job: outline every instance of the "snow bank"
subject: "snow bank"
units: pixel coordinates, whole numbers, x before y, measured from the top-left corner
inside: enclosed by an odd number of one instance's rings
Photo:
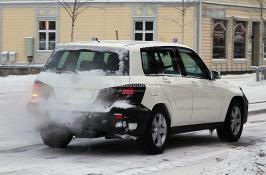
[[[246,74],[242,75],[230,75],[222,76],[222,79],[236,86],[240,86],[242,88],[246,95],[250,103],[254,103],[259,102],[266,101],[266,81],[256,82],[256,75],[254,74]]]
[[[36,75],[24,75],[20,76],[10,75],[11,76],[4,77],[0,77],[0,93],[20,92],[24,92],[31,93],[33,83],[36,77]]]
[[[36,143],[40,143],[40,139],[38,133],[33,130],[29,119],[30,115],[26,110],[25,106],[31,97],[32,87],[34,81],[37,75],[26,75],[24,76],[16,76],[0,77],[0,139],[5,143],[0,144],[0,148],[9,148],[20,145],[21,146]]]
[[[240,147],[236,149],[234,149],[221,156],[219,159],[217,157],[217,162],[219,162],[215,167],[211,168],[207,168],[205,171],[206,174],[211,175],[215,174],[218,175],[226,175],[224,174],[233,175],[264,175],[266,172],[266,141],[261,147],[255,148],[256,149],[252,150],[249,148]]]

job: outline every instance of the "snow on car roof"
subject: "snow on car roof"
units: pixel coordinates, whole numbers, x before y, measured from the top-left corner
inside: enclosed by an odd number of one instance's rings
[[[171,46],[176,46],[188,48],[190,47],[176,43],[165,42],[157,41],[143,41],[125,40],[102,40],[98,42],[96,41],[84,41],[68,43],[62,43],[57,45],[57,48],[69,48],[74,47],[72,48],[83,47],[91,47],[89,46],[98,47],[103,47],[122,48],[137,48],[137,49],[146,47],[150,47]]]

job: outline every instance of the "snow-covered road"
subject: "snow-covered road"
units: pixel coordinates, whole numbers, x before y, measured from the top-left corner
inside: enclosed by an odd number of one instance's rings
[[[25,109],[25,104],[30,97],[32,82],[36,76],[11,76],[4,78],[0,78],[0,175],[33,175],[37,174],[66,175],[108,174],[189,174],[197,175],[204,174],[215,174],[250,175],[254,174],[263,175],[266,171],[266,114],[262,114],[254,116],[250,116],[249,121],[244,130],[243,135],[238,143],[223,143],[218,140],[215,133],[212,135],[207,131],[195,132],[186,134],[182,134],[171,137],[167,150],[162,155],[148,156],[141,153],[133,141],[112,140],[98,139],[74,139],[66,149],[53,149],[43,145],[37,132],[30,127],[29,116]],[[266,86],[262,85],[261,92],[260,97],[266,94],[263,90]],[[249,87],[245,90],[249,92]],[[260,90],[256,90],[257,95]]]

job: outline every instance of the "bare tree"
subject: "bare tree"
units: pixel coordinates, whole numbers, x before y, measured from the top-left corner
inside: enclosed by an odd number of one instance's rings
[[[181,26],[181,31],[182,35],[181,40],[182,44],[184,43],[185,27],[190,24],[191,24],[192,21],[185,22],[185,17],[189,8],[194,5],[194,4],[193,0],[182,0],[181,5],[182,6],[174,7],[174,8],[181,16],[181,20],[176,18],[177,17],[170,16],[172,17],[169,17],[171,21],[176,23],[180,28]]]
[[[79,15],[90,7],[93,7],[89,5],[89,2],[93,0],[86,0],[82,1],[78,0],[69,1],[61,0],[57,0],[59,4],[63,7],[71,19],[71,42],[75,41],[74,40],[74,35],[75,23]]]

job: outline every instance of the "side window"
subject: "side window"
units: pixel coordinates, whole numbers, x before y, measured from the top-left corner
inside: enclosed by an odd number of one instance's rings
[[[143,70],[145,74],[148,74],[149,72],[149,62],[147,54],[147,52],[143,51],[145,52],[141,52],[142,64]]]
[[[61,56],[60,54],[61,58],[60,60],[57,68],[60,69],[62,69],[63,68],[67,58],[68,58],[69,52],[62,52]]]
[[[152,49],[151,48],[147,49],[142,49],[141,51],[142,67],[145,74],[180,74],[180,72],[177,65],[177,62],[175,62],[174,53],[172,50],[156,48]]]
[[[185,69],[186,75],[191,76],[202,78],[207,78],[209,77],[207,68],[201,60],[197,55],[197,54],[190,50],[186,49],[178,49],[180,57]]]
[[[176,72],[175,68],[174,70],[173,61],[173,57],[171,55],[170,51],[164,51],[159,53],[160,55],[160,57],[162,61],[164,69],[164,73],[167,74],[175,74],[180,72]]]
[[[94,52],[84,51],[82,52],[80,52],[80,53],[77,65],[78,65],[78,69],[80,69],[80,65],[85,63],[85,62],[89,63],[93,61],[93,58],[95,54]]]

